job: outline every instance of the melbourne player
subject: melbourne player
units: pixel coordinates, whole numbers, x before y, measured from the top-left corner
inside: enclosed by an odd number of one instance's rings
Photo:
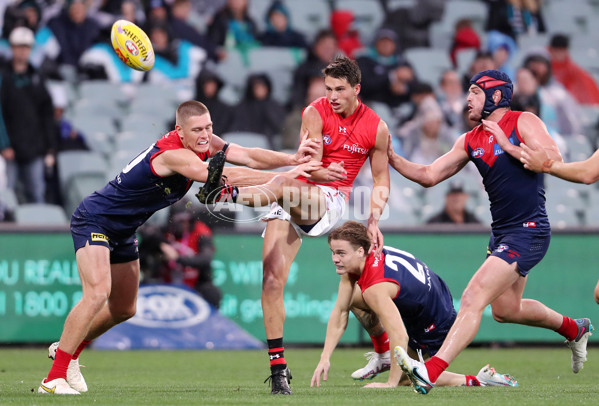
[[[368,252],[371,243],[365,226],[355,221],[349,221],[330,233],[328,239],[333,262],[340,277],[337,300],[329,318],[323,352],[311,380],[311,386],[320,386],[321,378],[326,381],[330,367],[330,358],[347,326],[350,308],[356,307],[373,312],[379,319],[388,335],[390,346],[408,348],[413,355],[418,351],[430,356],[438,351],[456,317],[451,294],[445,282],[421,261],[408,252],[385,246],[379,256]],[[441,386],[517,386],[517,382],[510,376],[498,373],[487,365],[481,369],[477,376],[457,374],[445,371],[440,376],[437,383]],[[394,362],[391,367],[388,381],[384,383],[372,383],[365,386],[373,388],[392,388],[400,384],[409,385],[409,379],[402,375],[399,365]]]
[[[326,96],[311,103],[303,112],[301,133],[317,141],[320,150],[312,159],[322,162],[322,168],[311,172],[310,178],[291,179],[277,176],[268,184],[258,187],[233,188],[215,183],[207,183],[200,191],[200,201],[211,203],[223,199],[250,206],[264,206],[272,203],[272,210],[264,219],[268,221],[264,235],[263,262],[262,306],[270,361],[272,394],[290,394],[289,381],[290,376],[284,356],[283,331],[285,316],[283,293],[291,265],[299,250],[303,236],[315,237],[327,233],[342,216],[355,178],[367,158],[369,157],[373,181],[368,228],[373,244],[372,249],[380,253],[383,243],[383,237],[378,227],[378,221],[386,203],[389,192],[388,160],[386,152],[389,132],[386,124],[369,108],[359,100],[361,73],[356,63],[349,58],[339,57],[323,70]]]
[[[309,171],[321,166],[310,158],[318,152],[317,140],[304,140],[295,155],[254,148],[245,148],[234,144],[228,145],[220,138],[212,133],[212,122],[207,108],[199,101],[187,101],[177,108],[175,130],[168,133],[136,157],[107,185],[84,199],[72,216],[71,229],[82,286],[83,296],[67,317],[58,347],[51,347],[51,355],[55,355],[52,368],[38,389],[38,393],[77,394],[88,390],[79,368],[78,356],[88,343],[115,325],[135,315],[140,266],[135,232],[153,213],[174,203],[185,195],[194,181],[205,182],[208,174],[206,159],[225,148],[229,162],[259,169],[265,169],[301,164],[280,176],[294,178],[300,175],[309,176]],[[266,182],[273,178],[274,173],[243,168],[227,168],[224,173],[235,182],[255,184]]]
[[[542,260],[548,248],[550,239],[550,227],[546,212],[542,175],[525,169],[520,162],[520,143],[537,143],[557,152],[557,147],[542,121],[530,112],[512,112],[509,107],[513,86],[509,76],[495,70],[481,71],[471,79],[467,100],[470,119],[483,124],[460,136],[450,151],[429,165],[415,164],[388,150],[391,165],[404,176],[426,187],[436,185],[459,171],[471,160],[477,166],[489,197],[493,223],[486,260],[473,276],[463,294],[457,318],[438,353],[424,364],[409,357],[400,346],[395,349],[396,356],[402,368],[409,376],[417,393],[428,394],[442,373],[475,336],[479,328],[483,310],[490,303],[494,319],[503,323],[514,323],[550,329],[565,337],[572,352],[572,369],[575,374],[584,366],[588,336],[593,328],[588,318],[574,319],[562,315],[535,300],[522,298],[529,271]]]

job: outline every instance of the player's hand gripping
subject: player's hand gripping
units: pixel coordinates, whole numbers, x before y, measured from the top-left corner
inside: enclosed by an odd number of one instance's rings
[[[292,179],[302,176],[307,178],[311,178],[311,172],[321,169],[323,163],[316,161],[310,161],[296,166],[292,169],[284,173],[284,175]]]
[[[368,252],[369,254],[374,252],[375,257],[377,257],[381,254],[384,244],[384,239],[383,235],[378,226],[378,222],[370,221],[370,219],[367,228],[368,234],[371,240],[371,244],[370,248]]]
[[[294,157],[294,164],[299,164],[309,162],[314,156],[318,154],[321,145],[321,141],[313,138],[309,138],[309,132],[306,130],[302,135],[300,145]]]
[[[347,172],[344,168],[344,162],[342,161],[340,162],[332,162],[326,169],[325,182],[332,182],[347,179]]]
[[[559,161],[561,161],[561,155],[555,146],[551,148],[545,148],[537,141],[535,141],[529,146],[523,143],[520,144],[522,151],[520,159],[526,169],[536,172],[549,172],[550,169],[555,159],[552,159],[548,150],[553,151],[555,156],[558,156]]]
[[[321,360],[317,366],[314,372],[313,376],[311,380],[311,387],[320,387],[321,376],[323,381],[327,381],[328,377],[328,373],[330,369],[330,361],[325,361]]]

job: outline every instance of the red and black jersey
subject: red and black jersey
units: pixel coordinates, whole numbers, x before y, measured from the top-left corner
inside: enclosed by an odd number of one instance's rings
[[[503,151],[494,138],[492,134],[484,130],[482,124],[467,133],[465,139],[465,148],[470,160],[473,161],[483,178],[483,183],[489,197],[491,213],[493,218],[492,229],[498,231],[520,227],[550,228],[545,208],[545,194],[543,180],[543,175],[525,169],[521,162]],[[522,112],[507,111],[498,123],[512,144],[518,146],[523,140],[518,131],[517,123]]]
[[[182,198],[187,193],[193,181],[179,174],[163,177],[156,174],[152,167],[152,160],[157,156],[165,151],[185,148],[182,143],[176,131],[171,131],[136,157],[112,180],[103,188],[93,193],[84,199],[79,207],[81,211],[91,216],[108,231],[112,232],[116,236],[131,236],[154,212],[169,206]],[[209,152],[198,154],[199,158],[205,161],[209,158]]]

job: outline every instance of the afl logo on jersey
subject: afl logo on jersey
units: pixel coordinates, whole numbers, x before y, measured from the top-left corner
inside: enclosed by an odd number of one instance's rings
[[[471,156],[474,158],[478,158],[482,157],[482,156],[485,152],[486,151],[482,148],[478,148],[473,151],[472,150]]]
[[[331,144],[332,140],[330,136],[331,135],[325,134],[323,136],[323,141],[325,145],[327,145]]]

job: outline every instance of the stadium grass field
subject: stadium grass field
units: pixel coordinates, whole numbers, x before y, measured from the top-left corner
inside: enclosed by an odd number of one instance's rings
[[[490,363],[502,372],[508,372],[517,378],[520,388],[436,388],[426,396],[416,394],[408,387],[392,389],[363,389],[364,382],[351,380],[350,373],[364,364],[363,349],[339,349],[333,354],[331,375],[322,388],[309,388],[310,379],[319,358],[321,349],[287,348],[286,356],[293,373],[292,396],[271,396],[269,386],[263,383],[268,371],[265,351],[135,351],[125,352],[88,350],[82,356],[83,372],[90,388],[88,393],[73,397],[41,395],[35,393],[40,382],[50,365],[45,348],[27,349],[0,348],[0,405],[11,405],[250,405],[381,405],[385,404],[428,405],[593,405],[599,398],[599,348],[589,348],[588,363],[578,375],[570,371],[570,351],[566,348],[533,348],[504,349],[475,348],[466,350],[450,367],[453,372],[476,374],[483,365]],[[387,381],[386,373],[374,380]]]

